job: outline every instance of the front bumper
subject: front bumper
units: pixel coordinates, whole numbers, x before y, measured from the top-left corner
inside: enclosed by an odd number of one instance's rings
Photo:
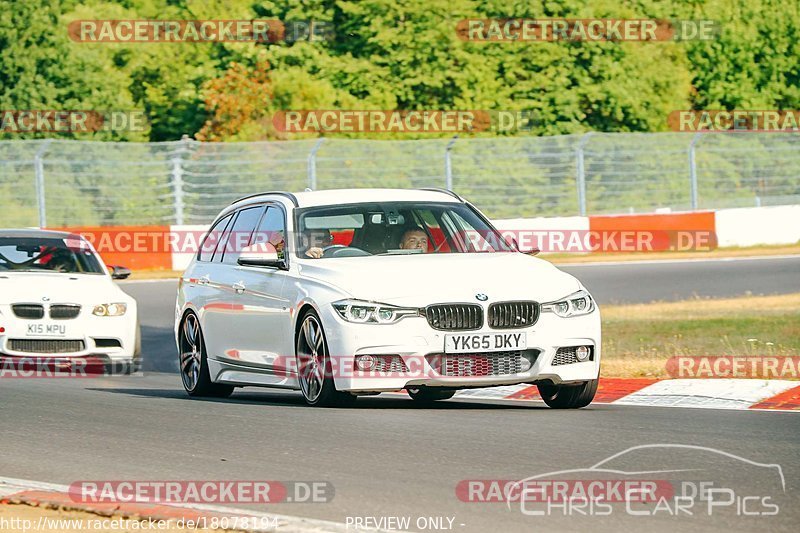
[[[137,327],[134,307],[134,314],[114,317],[81,316],[75,319],[65,320],[31,320],[14,317],[9,319],[6,313],[0,314],[0,323],[5,331],[0,334],[0,356],[9,356],[15,358],[51,358],[64,359],[98,357],[106,359],[112,363],[119,362],[132,361],[137,354]],[[47,326],[58,326],[48,331]],[[36,329],[44,328],[44,334]]]
[[[464,332],[437,331],[431,328],[424,317],[409,317],[390,325],[368,324],[355,324],[344,321],[330,306],[321,313],[332,362],[333,376],[338,390],[356,392],[377,392],[392,391],[415,386],[454,388],[470,388],[541,382],[558,384],[582,382],[598,378],[601,354],[601,331],[599,310],[584,316],[561,318],[551,313],[542,313],[535,326],[513,330],[495,330],[485,326],[479,330]],[[444,353],[445,336],[451,333],[504,333],[523,332],[527,339],[527,355],[534,354],[535,360],[528,370],[511,374],[456,376],[443,376],[431,362],[431,356]],[[409,372],[394,372],[359,371],[354,364],[355,357],[366,354],[381,356],[400,356]],[[553,364],[557,349],[572,346],[592,346],[592,360],[567,364]],[[479,355],[491,356],[492,352],[484,352]]]

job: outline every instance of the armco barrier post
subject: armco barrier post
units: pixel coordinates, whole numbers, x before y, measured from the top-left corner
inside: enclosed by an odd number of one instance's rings
[[[445,155],[445,188],[448,190],[453,190],[452,165],[452,158],[451,153],[452,149],[458,138],[458,135],[454,135],[454,136],[446,146]]]
[[[45,183],[43,163],[43,157],[52,140],[49,139],[44,141],[35,154],[34,159],[35,180],[38,209],[38,220],[40,228],[46,228],[46,211],[45,188]]]
[[[588,132],[581,137],[578,143],[576,152],[577,170],[576,182],[578,197],[579,212],[580,216],[586,216],[586,192],[585,169],[584,152],[585,146],[593,132]]]
[[[696,168],[696,160],[695,156],[696,146],[702,135],[702,133],[698,132],[693,137],[689,147],[689,160],[690,182],[690,192],[691,210],[698,210],[698,186]]]
[[[308,186],[311,190],[316,190],[317,186],[316,161],[317,153],[321,146],[324,140],[324,137],[320,137],[315,144],[309,154],[307,162]]]

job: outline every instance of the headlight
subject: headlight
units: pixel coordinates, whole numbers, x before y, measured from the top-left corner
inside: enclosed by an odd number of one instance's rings
[[[342,300],[332,304],[334,308],[341,317],[347,321],[356,323],[387,324],[396,322],[407,316],[419,316],[419,309],[399,307],[391,305],[357,300]]]
[[[554,302],[547,303],[542,305],[542,312],[552,312],[561,317],[569,317],[585,315],[590,313],[595,310],[595,305],[593,299],[587,291],[581,290],[561,300]]]
[[[110,303],[108,304],[104,304],[96,305],[93,310],[93,314],[96,316],[119,316],[124,315],[127,309],[127,305],[124,303]]]

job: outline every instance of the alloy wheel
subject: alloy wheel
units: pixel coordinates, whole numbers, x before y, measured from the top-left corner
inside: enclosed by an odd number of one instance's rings
[[[303,321],[297,343],[297,364],[299,385],[304,396],[309,403],[313,403],[317,401],[323,389],[327,356],[327,348],[321,326],[317,318],[313,315],[309,314]]]
[[[197,318],[194,314],[189,314],[184,321],[181,331],[180,354],[180,367],[181,375],[185,388],[189,391],[193,391],[196,387],[199,380],[202,360],[202,335]]]

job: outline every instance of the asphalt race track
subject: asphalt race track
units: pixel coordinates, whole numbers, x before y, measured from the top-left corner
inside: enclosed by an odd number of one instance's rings
[[[800,418],[794,413],[594,405],[579,411],[555,411],[543,407],[450,401],[428,409],[415,408],[406,397],[362,398],[354,409],[312,409],[304,407],[298,394],[242,390],[226,401],[200,401],[187,398],[173,375],[153,374],[143,378],[111,378],[92,380],[8,380],[2,384],[2,451],[0,470],[5,476],[70,484],[79,480],[281,480],[330,481],[336,492],[330,503],[274,505],[257,509],[343,522],[350,516],[454,516],[456,531],[675,531],[675,527],[707,531],[794,531],[799,517],[797,493],[800,489],[800,457],[797,452]],[[643,518],[615,515],[603,517],[558,516],[546,518],[523,515],[518,507],[509,510],[501,503],[467,503],[458,500],[455,489],[460,480],[489,479],[514,480],[558,470],[585,468],[636,444],[677,443],[711,447],[761,463],[778,463],[786,479],[786,500],[777,516],[763,519],[737,517],[732,511],[705,516]],[[624,462],[625,471],[686,467],[689,456],[661,463],[656,452]],[[708,479],[739,473],[739,464],[714,456],[702,458]],[[749,481],[742,494],[752,496],[781,492],[775,477]]]
[[[800,518],[800,453],[800,418],[796,413],[594,405],[579,411],[555,411],[541,405],[456,400],[422,410],[402,395],[361,398],[354,409],[313,409],[304,407],[298,393],[240,389],[229,400],[190,400],[180,388],[172,330],[176,281],[124,283],[123,288],[139,300],[146,376],[86,379],[6,379],[0,382],[1,472],[3,476],[66,484],[81,480],[296,480],[332,482],[336,494],[329,503],[254,506],[260,510],[344,522],[350,517],[411,516],[413,526],[417,517],[450,517],[455,531],[620,531],[675,531],[681,529],[712,531],[795,531]],[[630,516],[623,507],[604,517],[552,511],[549,517],[525,515],[516,504],[462,502],[455,492],[460,480],[516,480],[555,471],[587,468],[634,445],[667,443],[710,447],[756,463],[780,464],[786,492],[773,475],[753,475],[741,461],[705,453],[672,454],[658,451],[625,455],[616,465],[626,472],[698,471],[693,480],[716,480],[742,474],[736,498],[773,496],[780,509],[776,516],[743,516],[735,505],[718,509],[710,517],[702,505],[689,515]],[[800,257],[774,259],[564,267],[581,278],[600,303],[682,299],[687,297],[800,292]]]
[[[561,268],[581,279],[600,304],[609,303],[645,303],[658,300],[672,301],[692,298],[696,296],[717,298],[738,296],[750,293],[757,295],[782,294],[800,292],[800,255],[774,257],[734,258],[707,260],[690,260],[606,263],[565,266]]]

